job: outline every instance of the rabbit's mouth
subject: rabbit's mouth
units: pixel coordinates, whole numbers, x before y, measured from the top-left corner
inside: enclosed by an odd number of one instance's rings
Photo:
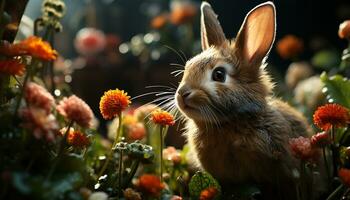
[[[196,103],[197,102],[190,100],[192,99],[187,99],[182,96],[178,94],[176,96],[176,104],[180,111],[188,117],[191,118],[196,118],[200,117],[200,112],[199,108],[200,104]]]

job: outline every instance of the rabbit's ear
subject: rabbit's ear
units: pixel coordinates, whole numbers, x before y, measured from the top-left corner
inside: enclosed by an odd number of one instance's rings
[[[250,63],[260,65],[264,58],[269,52],[271,48],[275,38],[276,21],[275,8],[274,4],[271,2],[267,2],[257,6],[248,13],[241,27],[236,39],[236,45],[238,52],[242,59]]]
[[[218,20],[217,21],[217,16],[212,9],[209,3],[205,2],[204,1],[201,5],[201,38],[202,50],[204,50],[208,48],[213,45],[214,46],[218,46],[222,45],[225,41],[226,39],[223,31]]]

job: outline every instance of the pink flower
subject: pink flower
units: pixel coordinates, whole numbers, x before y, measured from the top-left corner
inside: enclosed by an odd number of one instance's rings
[[[76,49],[80,54],[85,55],[87,56],[96,54],[100,52],[104,49],[106,44],[106,40],[105,36],[103,32],[94,28],[83,28],[77,33],[74,44]]]
[[[313,162],[317,161],[319,153],[316,148],[312,148],[314,147],[312,146],[309,138],[306,138],[301,136],[297,138],[293,138],[289,140],[289,143],[293,156],[301,160],[306,161]]]
[[[172,146],[170,146],[165,149],[163,149],[163,155],[164,159],[171,161],[175,164],[179,164],[181,161],[181,154]]]
[[[146,134],[146,131],[144,126],[143,123],[137,122],[138,123],[133,123],[126,126],[128,139],[133,140],[140,140],[144,138]]]
[[[40,139],[44,137],[47,140],[51,142],[54,141],[55,137],[59,134],[59,127],[55,117],[51,114],[47,114],[47,113],[44,109],[33,107],[29,108],[25,108],[20,111],[20,116],[23,120],[25,122],[21,125],[26,128],[33,131],[33,134],[35,138]]]
[[[318,147],[322,147],[321,148],[326,146],[327,145],[331,143],[331,140],[328,133],[326,132],[321,132],[314,135],[311,137],[311,141],[310,141],[312,146]]]
[[[44,109],[47,112],[45,113],[50,113],[53,105],[54,105],[54,97],[43,87],[33,82],[29,82],[31,83],[28,83],[25,89],[25,99],[27,103],[29,106],[33,106]]]
[[[64,97],[59,103],[59,104],[56,108],[58,112],[69,120],[75,122],[81,126],[84,127],[90,127],[92,123],[93,115],[93,113],[91,109],[83,100],[78,97],[74,95],[73,95],[69,97]]]

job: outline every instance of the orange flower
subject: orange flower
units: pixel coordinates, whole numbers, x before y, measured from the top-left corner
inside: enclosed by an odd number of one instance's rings
[[[339,168],[338,175],[340,179],[341,179],[342,183],[348,187],[350,187],[350,170],[345,168],[341,168],[340,170]]]
[[[90,141],[88,137],[83,133],[79,131],[69,131],[68,134],[67,139],[67,143],[72,146],[76,148],[82,148],[87,147],[90,143]]]
[[[23,46],[18,44],[12,44],[7,41],[3,40],[5,41],[1,41],[0,48],[0,54],[11,57],[25,55],[27,54],[27,52]]]
[[[163,126],[167,125],[171,126],[175,124],[174,116],[169,113],[160,109],[157,109],[151,113],[151,120],[156,124],[163,125]]]
[[[31,36],[26,39],[16,44],[3,43],[0,48],[0,53],[5,55],[8,56],[14,56],[27,55],[47,61],[51,61],[56,59],[57,57],[57,52],[53,49],[49,43],[44,41],[40,38],[35,36]]]
[[[195,15],[196,15],[197,11],[197,9],[195,5],[188,3],[184,3],[186,4],[180,4],[175,6],[171,13],[170,20],[173,24],[178,25],[186,23],[192,20]]]
[[[40,38],[35,36],[31,36],[17,44],[23,46],[24,50],[26,50],[29,54],[30,55],[36,58],[43,59],[41,60],[51,61],[56,59],[57,57],[57,52],[53,49],[49,43],[44,41]]]
[[[155,17],[152,19],[150,24],[152,28],[156,29],[160,29],[160,28],[164,27],[167,22],[168,18],[168,14],[162,14],[160,15],[159,15]]]
[[[199,200],[211,200],[215,199],[216,195],[217,197],[218,191],[215,187],[210,187],[206,189],[201,192],[200,195]]]
[[[350,20],[347,20],[345,21],[339,25],[338,36],[342,39],[350,39]]]
[[[286,36],[279,40],[276,45],[277,51],[280,56],[284,59],[287,59],[295,57],[300,53],[303,51],[304,46],[303,41],[299,38],[293,35],[286,35]]]
[[[159,177],[151,174],[145,174],[138,178],[137,186],[139,189],[140,190],[146,194],[154,197],[158,197],[159,196],[161,191],[165,188],[165,185],[160,181]]]
[[[318,108],[315,112],[313,116],[313,120],[315,124],[316,125],[320,128],[325,131],[329,130],[332,126],[339,128],[340,127],[345,127],[350,122],[350,118],[348,109],[340,105],[336,104],[326,104],[326,105],[319,107]]]
[[[2,73],[10,75],[16,75],[20,76],[24,74],[25,70],[25,65],[21,63],[20,62],[19,60],[15,59],[12,59],[8,60],[0,60],[0,73]]]
[[[111,119],[116,116],[121,114],[121,113],[124,109],[128,107],[131,102],[130,100],[130,96],[127,96],[127,93],[122,90],[116,89],[114,90],[109,90],[106,92],[104,94],[101,98],[99,108],[100,106],[100,111],[104,119]]]
[[[141,140],[145,137],[146,133],[146,131],[143,123],[138,122],[136,123],[127,125],[126,127],[127,131],[127,138],[130,140]]]

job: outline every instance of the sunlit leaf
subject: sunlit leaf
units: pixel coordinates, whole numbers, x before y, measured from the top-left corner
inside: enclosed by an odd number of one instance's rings
[[[325,85],[325,89],[323,90],[327,95],[327,100],[331,103],[337,103],[349,108],[350,108],[350,81],[346,78],[340,75],[335,75],[330,77],[324,72],[320,77],[322,81]]]

